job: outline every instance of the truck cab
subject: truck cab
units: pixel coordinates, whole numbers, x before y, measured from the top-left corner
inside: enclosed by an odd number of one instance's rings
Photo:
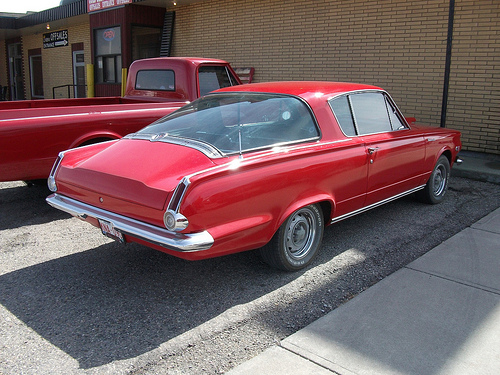
[[[191,101],[210,92],[220,88],[241,84],[240,80],[229,64],[223,60],[211,59],[170,57],[172,58],[156,58],[139,60],[131,64],[128,75],[125,98],[132,99],[154,101]]]

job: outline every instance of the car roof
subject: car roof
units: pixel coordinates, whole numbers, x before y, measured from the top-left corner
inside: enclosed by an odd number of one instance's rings
[[[381,88],[371,85],[343,82],[311,81],[283,81],[281,82],[273,82],[257,83],[233,86],[217,90],[214,92],[252,92],[277,93],[293,95],[302,97],[306,99],[313,97],[319,99],[324,97],[329,98],[345,93],[356,91],[373,90],[382,90]]]

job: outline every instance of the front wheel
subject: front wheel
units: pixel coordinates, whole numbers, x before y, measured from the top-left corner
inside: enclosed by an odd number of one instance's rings
[[[324,223],[323,215],[321,209],[316,205],[310,205],[305,207],[301,208],[290,215],[275,234],[269,243],[260,249],[261,256],[266,263],[276,268],[287,271],[294,271],[299,270],[309,265],[317,254],[323,237]]]
[[[450,164],[448,158],[442,154],[438,160],[424,189],[418,193],[418,198],[422,201],[426,203],[435,204],[442,202],[447,191],[448,187],[450,172]]]

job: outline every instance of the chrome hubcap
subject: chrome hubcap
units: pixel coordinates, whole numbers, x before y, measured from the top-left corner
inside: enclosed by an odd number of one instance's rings
[[[314,223],[314,218],[311,212],[307,209],[303,209],[294,214],[289,220],[285,238],[285,246],[290,256],[295,259],[300,259],[306,256],[308,253],[314,240],[316,231]]]
[[[445,189],[446,185],[446,170],[444,166],[443,165],[439,165],[436,169],[434,173],[433,180],[433,192],[435,196],[438,196],[442,194]]]

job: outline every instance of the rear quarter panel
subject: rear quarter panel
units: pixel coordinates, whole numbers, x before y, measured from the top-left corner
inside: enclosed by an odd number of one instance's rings
[[[455,130],[444,128],[429,127],[420,125],[412,125],[412,128],[421,133],[425,139],[426,145],[426,153],[424,162],[426,173],[426,180],[428,179],[439,157],[443,154],[447,156],[450,162],[450,166],[452,167],[461,148],[460,132]]]
[[[217,169],[191,178],[191,183],[180,210],[191,221],[187,231],[192,232],[207,229],[216,241],[210,251],[209,257],[257,248],[267,243],[286,218],[296,209],[312,203],[325,202],[330,209],[326,223],[334,212],[337,214],[359,208],[363,203],[366,184],[366,159],[362,145],[355,142],[347,141],[325,145],[321,145],[260,157],[258,161],[244,160],[240,163],[236,158],[231,168]],[[194,260],[198,256],[207,257],[207,251],[202,254],[192,254]]]

